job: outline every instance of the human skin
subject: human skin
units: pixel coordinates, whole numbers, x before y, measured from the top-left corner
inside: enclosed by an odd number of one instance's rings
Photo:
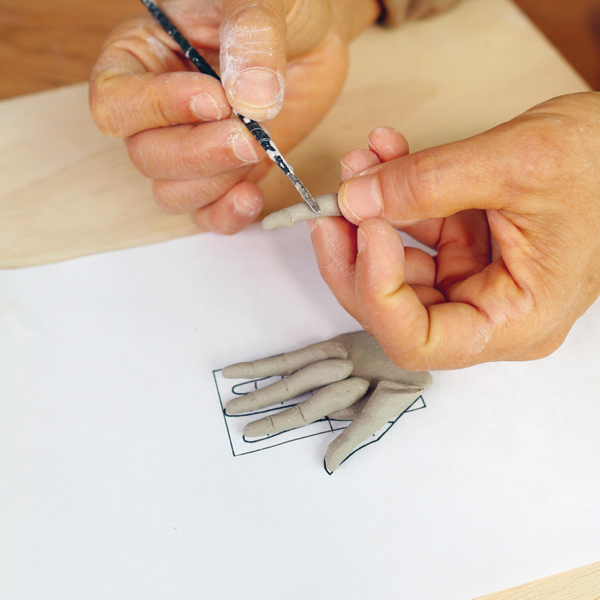
[[[356,149],[342,158],[342,183],[337,201],[344,217],[309,220],[312,240],[322,276],[340,303],[375,337],[393,362],[408,371],[454,369],[489,361],[539,359],[559,348],[577,318],[599,297],[600,288],[600,94],[591,92],[560,97],[549,101],[500,126],[469,139],[409,154],[407,140],[390,128],[378,128],[369,135],[369,150]],[[435,258],[416,248],[405,248],[395,229],[401,229],[438,252]]]
[[[193,213],[201,228],[227,234],[235,233],[253,221],[263,208],[264,196],[256,184],[272,164],[239,119],[230,119],[232,110],[266,124],[269,132],[282,152],[288,151],[310,132],[335,101],[347,76],[347,42],[378,17],[380,5],[374,0],[165,0],[160,7],[221,76],[223,84],[208,75],[199,74],[181,53],[179,48],[147,12],[118,26],[109,36],[93,69],[90,84],[90,108],[96,124],[105,134],[124,138],[133,164],[146,176],[152,179],[154,196],[158,204],[170,214]]]

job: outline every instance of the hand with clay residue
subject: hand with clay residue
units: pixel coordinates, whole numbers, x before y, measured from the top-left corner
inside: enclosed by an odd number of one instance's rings
[[[353,150],[343,158],[342,174],[345,181],[339,190],[338,205],[344,217],[312,220],[311,236],[322,276],[340,302],[380,343],[392,362],[410,370],[452,369],[489,361],[538,359],[559,348],[576,319],[585,312],[600,293],[600,93],[584,93],[553,99],[494,129],[465,140],[410,154],[405,138],[388,128],[375,129],[369,137],[370,150]],[[401,229],[438,253],[434,257],[416,248],[404,247],[396,229]]]
[[[244,427],[244,436],[255,437],[275,434],[309,424],[325,417],[336,420],[351,420],[352,422],[328,447],[325,458],[325,466],[330,474],[363,442],[387,423],[407,410],[431,384],[430,373],[404,371],[390,362],[375,339],[362,331],[338,336],[326,342],[321,342],[293,352],[251,362],[235,364],[225,368],[222,373],[224,377],[234,379],[250,379],[280,375],[285,378],[269,386],[230,401],[225,408],[227,415],[247,414],[292,399],[312,390],[318,390],[306,400],[271,416],[250,423]]]
[[[377,18],[379,10],[376,0],[165,0],[160,7],[222,78],[223,85],[211,76],[200,74],[182,54],[176,43],[169,37],[147,12],[118,26],[108,38],[94,68],[90,88],[90,106],[96,124],[105,134],[125,138],[132,163],[146,176],[152,179],[155,201],[170,214],[193,213],[202,228],[222,233],[235,233],[253,221],[260,212],[265,198],[256,183],[272,165],[241,121],[229,118],[234,110],[257,121],[267,121],[268,130],[281,152],[286,152],[310,132],[337,98],[347,74],[347,41]]]

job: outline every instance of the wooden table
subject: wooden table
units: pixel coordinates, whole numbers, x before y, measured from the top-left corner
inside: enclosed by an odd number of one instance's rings
[[[93,128],[85,108],[85,87],[79,86],[43,95],[0,103],[0,121],[6,129],[0,144],[0,210],[7,219],[0,246],[0,266],[13,267],[52,261],[76,255],[141,244],[195,232],[188,219],[166,217],[149,204],[148,186],[127,163],[119,141],[103,139]],[[84,80],[103,37],[111,25],[139,11],[137,3],[114,0],[83,4],[70,0],[52,3],[52,10],[42,2],[30,0],[0,0],[0,96],[9,97]],[[412,82],[412,95],[405,96],[402,112],[393,104],[385,115],[406,132],[416,149],[479,131],[553,94],[587,89],[584,83],[530,30],[523,29],[516,44],[509,44],[500,54],[502,61],[514,60],[515,81],[509,76],[504,84],[507,90],[516,82],[534,77],[534,68],[545,71],[538,74],[540,81],[521,88],[522,97],[509,99],[457,128],[449,127],[437,136],[419,129],[420,106],[438,107],[458,121],[477,106],[493,104],[489,99],[502,90],[467,89],[474,106],[465,101],[459,108],[447,101],[449,84],[440,83],[440,90],[428,89],[426,72],[418,82],[401,69],[396,74],[401,90],[403,79]],[[485,596],[485,600],[600,600],[600,562],[502,592]],[[299,166],[313,158],[315,148],[330,140],[333,123],[369,97],[362,88],[367,75],[357,72],[350,81],[346,93],[330,120],[323,123],[308,146],[296,150],[292,162]],[[134,196],[123,210],[120,198],[100,201],[102,183],[110,175]],[[53,234],[46,218],[75,213],[74,223]],[[333,156],[364,131],[349,131],[328,148]],[[512,47],[545,57],[543,61],[524,64],[516,49],[510,57]],[[309,181],[314,192],[331,189],[331,175]],[[595,58],[579,65],[594,87]],[[416,25],[402,38],[407,47],[425,31]],[[447,68],[440,54],[422,66],[425,72],[437,60],[438,76]],[[505,10],[504,0],[476,0],[485,3],[486,10]],[[95,197],[97,203],[77,208],[76,202],[83,192]],[[114,232],[112,239],[99,228],[86,230],[90,221],[98,222]],[[77,180],[80,187],[69,205],[68,182]],[[582,15],[585,2],[569,2],[574,15]],[[489,36],[503,37],[491,19]],[[457,85],[467,86],[473,75],[468,73]],[[520,0],[535,13],[536,4],[531,0]],[[279,190],[281,183],[275,179],[269,189]],[[57,145],[63,151],[48,159]],[[53,184],[60,193],[48,193]],[[378,44],[380,37],[371,38],[372,45]],[[38,201],[49,198],[47,207]],[[44,217],[31,220],[32,213]],[[556,75],[549,82],[548,71]],[[546,25],[554,21],[546,15]],[[474,15],[485,21],[485,14]],[[444,31],[430,33],[436,37]]]
[[[136,0],[103,0],[99,2],[79,2],[75,0],[54,0],[48,3],[41,0],[0,0],[0,99],[12,97],[82,81],[88,78],[91,67],[108,32],[121,21],[140,12],[141,8]],[[584,78],[593,89],[600,89],[600,4],[595,0],[516,0],[516,2]]]

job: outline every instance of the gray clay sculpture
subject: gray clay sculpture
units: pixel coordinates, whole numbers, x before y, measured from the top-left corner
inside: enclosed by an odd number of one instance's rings
[[[250,423],[244,429],[244,435],[254,437],[277,433],[306,425],[325,417],[353,421],[328,447],[325,458],[325,467],[330,474],[363,442],[388,422],[396,418],[409,408],[432,383],[430,373],[405,371],[392,363],[374,338],[363,330],[338,336],[328,341],[315,344],[296,351],[268,358],[228,366],[223,371],[223,377],[249,379],[280,375],[286,377],[278,382],[229,402],[225,408],[226,413],[232,415],[250,412],[294,398],[308,391],[317,390],[309,399],[279,413]]]
[[[298,222],[318,218],[305,203],[300,203],[273,213],[264,218],[262,222],[263,229],[268,230],[277,228],[290,226]],[[337,201],[337,194],[326,194],[317,197],[315,200],[321,210],[319,217],[341,216]]]

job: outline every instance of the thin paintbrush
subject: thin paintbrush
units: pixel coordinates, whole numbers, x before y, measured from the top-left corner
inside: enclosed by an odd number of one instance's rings
[[[257,122],[241,115],[234,112],[248,129],[267,154],[270,159],[275,162],[291,181],[305,202],[315,214],[320,214],[321,210],[310,193],[294,173],[292,168],[282,155],[267,133],[263,130]],[[220,81],[220,77],[181,33],[153,0],[141,0],[156,20],[168,34],[179,46],[185,55],[201,73],[212,76]]]

